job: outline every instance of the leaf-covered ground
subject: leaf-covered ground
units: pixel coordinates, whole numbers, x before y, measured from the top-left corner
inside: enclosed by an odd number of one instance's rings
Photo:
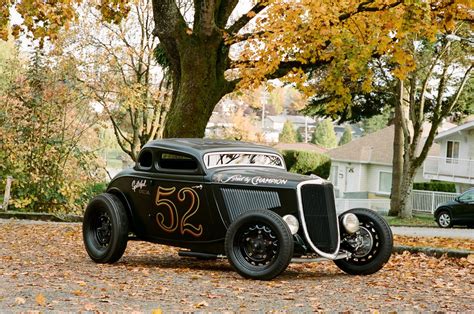
[[[441,248],[461,250],[465,250],[474,251],[474,241],[470,241],[465,239],[455,238],[431,237],[411,237],[398,235],[394,235],[394,240],[396,245],[417,246]]]
[[[466,259],[436,258],[410,254],[394,255],[382,271],[370,276],[350,276],[343,273],[331,262],[293,264],[280,276],[269,282],[246,280],[236,274],[225,260],[204,262],[178,257],[176,249],[142,242],[131,241],[123,258],[115,265],[101,265],[93,263],[83,250],[80,224],[30,223],[3,220],[0,224],[0,311],[49,311],[53,310],[122,311],[136,310],[146,312],[154,310],[205,311],[338,311],[361,310],[402,311],[474,311],[474,261],[471,257]],[[469,249],[473,243],[466,240]]]

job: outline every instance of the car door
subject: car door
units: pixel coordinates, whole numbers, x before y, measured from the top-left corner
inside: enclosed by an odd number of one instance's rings
[[[212,240],[213,236],[212,228],[213,222],[211,213],[208,203],[203,173],[197,160],[192,156],[180,152],[162,151],[158,153],[156,166],[157,170],[157,176],[153,183],[154,187],[154,206],[151,211],[153,216],[152,227],[153,237],[172,241],[201,242]]]
[[[455,218],[457,218],[459,222],[468,222],[473,223],[474,221],[474,190],[470,190],[459,196],[458,200],[459,204],[457,205],[456,216]]]

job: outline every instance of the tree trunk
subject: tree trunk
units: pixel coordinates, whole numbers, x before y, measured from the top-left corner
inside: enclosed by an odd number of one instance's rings
[[[401,101],[403,98],[403,83],[399,83],[399,100],[395,105],[394,130],[393,155],[392,166],[392,183],[391,192],[390,209],[388,215],[391,216],[398,216],[400,212],[401,206],[401,188],[403,169],[404,136],[403,134],[402,123],[403,115],[401,105]]]
[[[204,136],[206,126],[212,114],[213,110],[219,101],[225,94],[225,89],[223,86],[225,82],[223,75],[220,77],[216,77],[216,65],[209,64],[205,56],[198,56],[191,52],[188,55],[194,55],[193,60],[188,64],[183,61],[182,68],[187,67],[190,69],[183,69],[180,76],[175,77],[173,84],[173,93],[171,105],[167,117],[163,137],[168,138],[174,137],[179,138],[189,137],[196,138],[200,138]]]
[[[414,169],[410,166],[411,169],[404,171],[404,175],[401,186],[400,191],[400,209],[399,216],[402,218],[412,218],[412,211],[411,194],[413,187],[413,183],[416,171],[416,169]]]
[[[188,137],[199,138],[204,136],[206,126],[216,105],[223,96],[233,90],[232,85],[226,81],[224,74],[227,67],[228,49],[224,44],[222,37],[218,34],[213,34],[205,39],[193,34],[178,44],[180,53],[178,59],[171,63],[171,67],[173,78],[173,91],[171,105],[167,117],[163,137],[168,138],[174,137],[179,138]]]

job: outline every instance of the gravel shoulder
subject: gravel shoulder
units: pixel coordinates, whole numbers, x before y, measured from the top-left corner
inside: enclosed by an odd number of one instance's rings
[[[332,311],[474,311],[474,261],[467,259],[437,258],[406,253],[393,255],[388,264],[379,273],[369,276],[350,276],[343,273],[331,262],[292,264],[282,275],[271,281],[256,281],[244,279],[234,272],[226,260],[212,261],[197,261],[193,259],[178,257],[176,248],[135,241],[130,241],[124,256],[118,263],[111,265],[100,265],[92,262],[83,249],[80,224],[38,222],[30,223],[22,221],[9,220],[0,222],[0,308],[1,312],[46,311],[128,311],[149,312],[153,310],[174,311]]]

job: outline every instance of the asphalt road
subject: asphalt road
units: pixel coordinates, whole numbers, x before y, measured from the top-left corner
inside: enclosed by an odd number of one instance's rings
[[[457,238],[464,238],[474,240],[474,229],[462,228],[456,228],[444,229],[440,228],[418,227],[395,227],[391,227],[393,234],[400,235],[408,236],[429,237],[434,237]]]

